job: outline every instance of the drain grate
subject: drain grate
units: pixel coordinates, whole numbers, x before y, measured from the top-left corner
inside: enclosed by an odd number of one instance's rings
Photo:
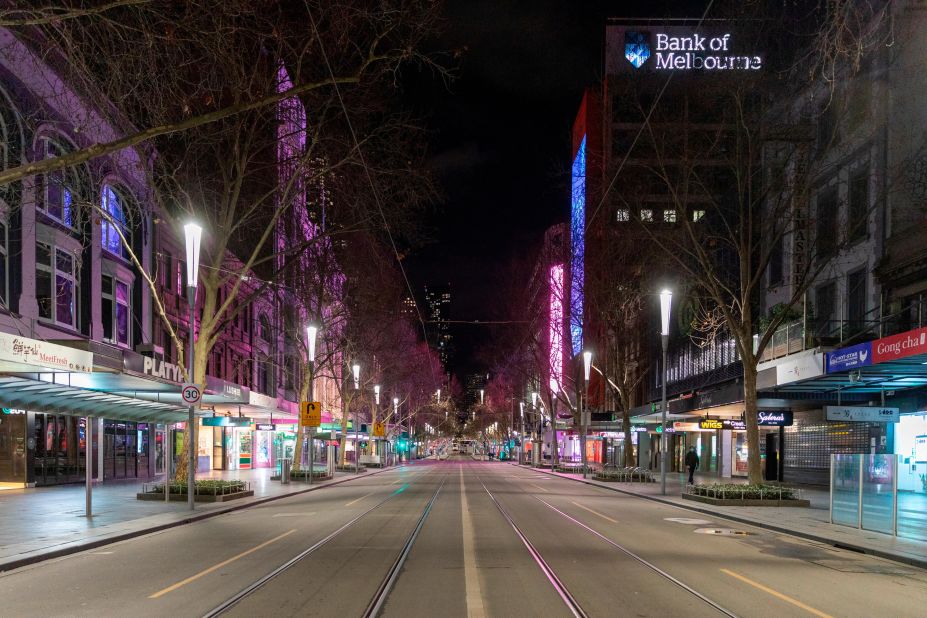
[[[694,530],[695,533],[712,535],[723,536],[749,536],[751,533],[744,531],[727,528],[699,528]]]

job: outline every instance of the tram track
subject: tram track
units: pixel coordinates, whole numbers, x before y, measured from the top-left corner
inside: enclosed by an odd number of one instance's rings
[[[530,496],[564,519],[644,566],[654,573],[678,587],[725,616],[737,618],[735,613],[658,567],[635,552],[618,543],[556,507],[546,500],[523,489],[519,483],[518,488],[523,495]],[[525,545],[529,552],[538,564],[574,616],[586,616],[578,601],[555,572],[514,521],[501,503],[487,487],[480,476],[476,475],[485,491]]]
[[[387,497],[343,524],[293,557],[260,578],[256,580],[204,614],[202,618],[213,618],[226,614],[242,601],[297,565],[339,537],[369,515],[389,503],[404,492],[406,485],[391,492]],[[386,601],[425,522],[447,479],[447,474],[443,474],[439,485],[431,496],[406,541],[378,587],[373,597],[368,604],[363,614],[365,618],[372,618],[378,615]]]

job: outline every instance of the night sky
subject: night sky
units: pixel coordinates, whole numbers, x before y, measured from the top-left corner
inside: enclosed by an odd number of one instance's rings
[[[589,0],[445,0],[445,31],[430,45],[433,51],[460,50],[454,82],[448,86],[428,73],[406,76],[405,99],[424,121],[431,134],[430,162],[443,194],[431,222],[433,241],[413,254],[405,263],[419,298],[425,284],[451,283],[453,320],[490,320],[506,317],[507,293],[512,288],[512,264],[521,255],[535,251],[547,226],[567,219],[571,128],[585,86],[596,84],[601,76],[605,17],[658,16],[669,12],[689,16],[678,8],[690,3],[649,3],[634,16],[625,2]],[[485,369],[475,355],[487,339],[487,327],[455,325],[453,332],[457,349],[454,371],[459,375]]]

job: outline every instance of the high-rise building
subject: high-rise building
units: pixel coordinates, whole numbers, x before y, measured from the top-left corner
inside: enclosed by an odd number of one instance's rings
[[[412,296],[406,296],[403,300],[400,309],[401,315],[406,316],[417,321],[417,304],[415,300]]]
[[[453,355],[453,341],[449,326],[451,298],[450,283],[441,285],[425,286],[425,307],[427,312],[428,334],[428,342],[437,349],[443,367],[447,369]]]

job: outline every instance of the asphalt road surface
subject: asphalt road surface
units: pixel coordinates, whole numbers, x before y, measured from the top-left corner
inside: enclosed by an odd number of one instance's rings
[[[3,574],[0,578],[1,615],[14,616],[404,616],[408,617],[549,616],[924,616],[927,608],[927,571],[909,567],[613,492],[506,464],[458,458],[440,462],[425,462],[360,477],[349,482]]]

